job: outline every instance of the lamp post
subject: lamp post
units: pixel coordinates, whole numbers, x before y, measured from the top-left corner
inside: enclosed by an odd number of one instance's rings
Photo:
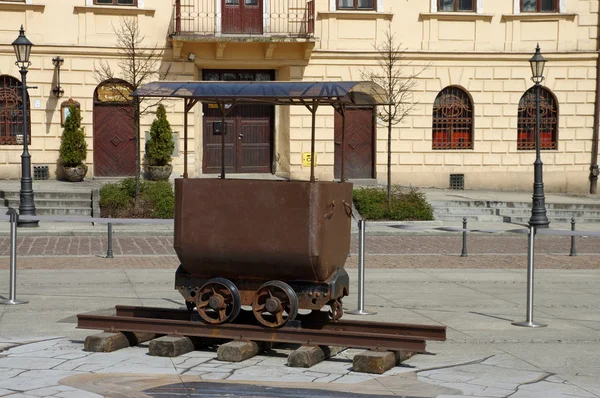
[[[531,217],[529,221],[530,226],[538,228],[549,228],[549,221],[546,214],[545,200],[543,180],[543,173],[542,169],[543,165],[540,154],[540,91],[541,83],[544,79],[543,72],[546,60],[541,54],[539,44],[537,44],[535,55],[529,60],[532,72],[532,80],[535,85],[536,117],[535,142],[536,156],[534,164],[534,178]]]
[[[26,79],[27,69],[31,64],[29,60],[31,51],[33,44],[26,38],[23,26],[21,26],[18,38],[12,43],[17,59],[16,65],[20,67],[22,96],[23,116],[23,152],[21,156],[21,177],[19,214],[27,216],[36,216],[36,211],[34,201],[34,194],[32,185],[31,170],[31,157],[28,150],[29,131],[27,91]],[[18,226],[25,227],[38,227],[38,221],[32,221],[18,220]]]

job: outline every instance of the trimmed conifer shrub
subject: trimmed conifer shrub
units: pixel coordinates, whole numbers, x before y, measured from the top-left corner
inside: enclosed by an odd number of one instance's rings
[[[61,139],[61,143],[59,153],[63,166],[68,167],[76,167],[81,166],[86,159],[87,155],[87,144],[85,140],[85,136],[84,131],[81,127],[81,122],[82,118],[79,109],[74,105],[69,107],[69,114],[66,119],[64,128]]]
[[[146,150],[146,156],[150,165],[155,166],[165,166],[171,162],[174,146],[172,130],[166,116],[166,108],[161,104],[159,104],[156,113],[156,117],[151,126],[150,131],[150,138],[147,143]]]

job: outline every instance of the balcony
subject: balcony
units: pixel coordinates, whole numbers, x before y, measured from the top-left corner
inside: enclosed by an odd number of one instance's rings
[[[309,40],[313,37],[315,17],[314,0],[175,0],[172,37],[186,38],[188,40],[196,38],[200,40],[212,37],[221,40],[242,39],[265,41],[282,41]]]

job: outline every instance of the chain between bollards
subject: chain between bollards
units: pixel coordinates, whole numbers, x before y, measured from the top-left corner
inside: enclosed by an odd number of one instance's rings
[[[17,242],[16,244],[17,233],[18,215],[16,209],[10,208],[6,214],[9,215],[10,229],[10,275],[9,298],[0,300],[0,304],[9,305],[25,304],[29,302],[27,301],[16,300],[16,275],[17,271],[16,267],[17,253]]]
[[[463,226],[462,241],[462,248],[461,257],[467,257],[467,219],[468,218],[464,217],[462,222]]]
[[[575,238],[574,234],[571,238],[570,256],[576,256],[575,242]],[[571,231],[575,231],[575,226],[576,222],[574,216],[571,220]]]
[[[108,236],[107,251],[106,258],[114,258],[113,254],[112,243],[112,223],[108,223]]]
[[[358,220],[359,234],[359,243],[358,247],[359,251],[358,260],[358,308],[355,310],[348,311],[349,314],[360,315],[372,315],[377,312],[365,311],[364,306],[364,288],[365,290],[364,282],[365,268],[364,264],[365,244],[365,220]]]

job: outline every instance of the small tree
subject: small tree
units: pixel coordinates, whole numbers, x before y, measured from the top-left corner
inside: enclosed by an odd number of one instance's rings
[[[98,67],[94,67],[96,79],[100,82],[119,77],[131,84],[134,91],[152,79],[164,80],[169,73],[170,67],[166,68],[162,74],[160,70],[160,65],[163,49],[156,45],[149,47],[145,45],[145,37],[142,33],[137,18],[120,17],[119,26],[113,26],[113,30],[116,36],[116,45],[120,58],[118,62],[120,73],[114,73],[109,64],[101,59]],[[140,153],[140,118],[161,102],[163,98],[156,100],[148,100],[133,96],[133,110],[131,117],[133,121],[135,134],[135,151],[136,170],[135,181],[135,201],[137,206],[140,193],[141,158]],[[130,98],[123,98],[127,102]]]
[[[392,202],[391,161],[391,147],[392,127],[400,123],[414,108],[416,104],[412,97],[412,90],[416,84],[416,79],[425,68],[416,73],[407,73],[407,69],[412,72],[412,68],[407,68],[411,65],[405,60],[405,51],[395,39],[390,27],[384,33],[384,41],[379,45],[374,45],[378,57],[377,62],[378,70],[365,69],[361,71],[361,79],[375,82],[384,88],[388,95],[389,104],[377,107],[377,114],[378,120],[387,126],[388,133],[387,140],[387,150],[388,154],[387,165],[387,184],[388,210]]]
[[[69,114],[65,121],[65,126],[62,135],[60,148],[59,152],[62,162],[65,167],[81,167],[87,156],[87,144],[85,140],[85,136],[84,131],[81,127],[81,122],[82,118],[80,114],[80,110],[75,106],[73,105],[69,107]]]
[[[156,118],[153,122],[150,129],[150,138],[147,144],[146,151],[147,149],[146,156],[150,165],[161,166],[165,166],[171,162],[174,145],[172,131],[170,124],[167,119],[165,107],[161,104],[159,104],[156,113]]]

